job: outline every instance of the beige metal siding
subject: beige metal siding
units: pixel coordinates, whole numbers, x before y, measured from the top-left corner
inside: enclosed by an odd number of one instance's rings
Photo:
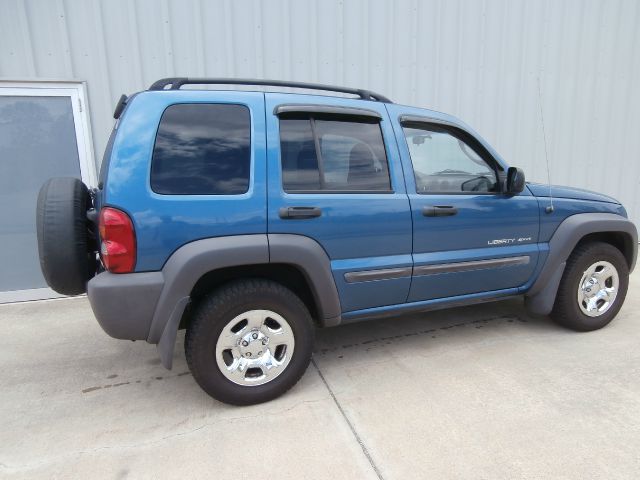
[[[436,109],[457,115],[478,130],[513,165],[523,167],[531,180],[546,181],[537,84],[540,77],[553,182],[598,190],[623,200],[633,218],[640,221],[640,33],[640,2],[635,0],[603,1],[563,0],[529,1],[507,0],[421,1],[287,0],[272,1],[138,0],[0,0],[0,77],[15,79],[80,79],[88,82],[92,126],[96,152],[103,151],[112,122],[111,114],[118,95],[145,88],[156,79],[167,76],[244,76],[330,83],[378,90],[397,102]]]

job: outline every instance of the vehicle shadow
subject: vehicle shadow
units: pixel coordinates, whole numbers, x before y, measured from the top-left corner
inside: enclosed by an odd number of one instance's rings
[[[423,356],[434,355],[457,348],[468,348],[475,343],[491,343],[503,340],[510,335],[514,336],[567,331],[556,325],[547,317],[532,317],[526,314],[522,299],[512,299],[503,301],[464,307],[459,307],[408,316],[391,317],[386,319],[366,321],[330,328],[316,330],[316,344],[313,355],[314,361],[329,376],[334,368],[341,368],[341,359],[346,356],[355,362],[386,361],[390,358],[390,349]],[[182,347],[185,333],[182,329],[178,334],[174,355],[173,369],[169,372],[161,366],[154,346],[141,343],[114,342],[113,363],[114,370],[120,370],[125,374],[120,377],[111,379],[107,377],[101,384],[91,385],[83,389],[83,394],[119,386],[140,384],[147,385],[180,382],[183,388],[192,389],[198,398],[202,393],[198,386],[186,378],[191,378]],[[130,365],[139,365],[135,373],[131,372]]]
[[[400,317],[392,317],[382,320],[364,321],[335,328],[318,329],[314,357],[319,360],[331,357],[340,357],[348,352],[351,355],[371,352],[385,347],[407,342],[425,350],[435,347],[463,345],[468,342],[485,342],[514,333],[516,328],[519,333],[532,334],[557,330],[567,331],[556,325],[549,317],[533,317],[527,314],[522,298],[471,306],[459,307]]]

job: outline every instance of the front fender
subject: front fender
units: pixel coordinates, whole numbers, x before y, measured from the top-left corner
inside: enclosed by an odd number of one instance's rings
[[[552,309],[567,260],[581,239],[590,234],[597,233],[616,233],[624,235],[625,255],[629,264],[629,270],[632,271],[635,265],[637,256],[638,237],[635,225],[627,219],[619,215],[608,213],[582,213],[570,216],[559,225],[549,242],[549,253],[544,266],[535,282],[525,294],[525,305],[529,313],[536,315],[548,315]]]

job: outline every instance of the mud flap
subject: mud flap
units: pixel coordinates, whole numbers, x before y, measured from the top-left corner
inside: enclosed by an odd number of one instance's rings
[[[556,269],[544,287],[538,292],[531,296],[525,296],[525,307],[528,313],[535,316],[545,316],[550,314],[553,308],[558,289],[567,262],[562,262]]]
[[[169,370],[172,368],[173,356],[176,338],[181,319],[186,307],[190,300],[190,297],[182,297],[176,304],[168,322],[166,324],[160,339],[157,345],[157,349],[163,366]]]

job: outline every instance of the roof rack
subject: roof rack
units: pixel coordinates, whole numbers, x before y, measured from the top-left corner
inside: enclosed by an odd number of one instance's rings
[[[254,85],[284,87],[328,91],[351,94],[359,96],[362,100],[370,100],[388,103],[393,103],[391,100],[380,94],[367,90],[300,82],[291,82],[274,80],[252,79],[222,78],[195,78],[178,77],[174,78],[164,78],[153,83],[148,90],[178,90],[184,85],[211,85],[215,84],[228,85]]]

